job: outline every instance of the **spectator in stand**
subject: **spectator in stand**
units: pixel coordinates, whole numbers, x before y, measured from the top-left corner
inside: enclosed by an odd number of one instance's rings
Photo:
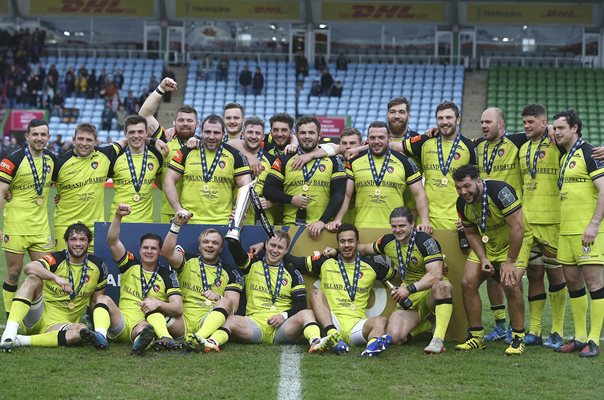
[[[57,89],[53,96],[51,106],[52,104],[52,110],[51,114],[57,116],[62,119],[63,117],[63,109],[65,101],[65,99],[60,89]]]
[[[10,141],[10,136],[4,136],[3,139],[2,143],[0,147],[0,158],[2,159],[7,158],[5,157],[11,153],[7,152],[9,151]]]
[[[256,67],[255,73],[253,77],[252,88],[254,96],[255,95],[259,95],[262,93],[264,85],[264,77],[259,67]]]
[[[87,89],[86,98],[91,99],[95,98],[96,94],[98,91],[98,82],[95,69],[92,69],[89,76],[88,77],[88,82]]]
[[[97,89],[96,94],[97,92],[100,97],[104,97],[104,91],[106,80],[106,73],[104,69],[101,69],[101,70],[97,79]]]
[[[198,79],[201,80],[209,80],[213,67],[213,58],[208,54],[206,54],[206,55],[200,64],[198,68]]]
[[[132,90],[128,90],[127,96],[123,99],[122,103],[124,107],[128,114],[137,114],[139,110],[140,106],[138,102],[138,100],[134,95]]]
[[[337,58],[336,61],[336,71],[345,71],[347,70],[348,62],[347,58],[345,57],[343,53],[340,53]]]
[[[239,83],[243,91],[243,95],[247,95],[248,91],[249,88],[252,83],[252,75],[247,65],[246,64],[241,72],[240,71],[239,78]]]
[[[56,89],[57,82],[59,81],[59,75],[54,63],[50,65],[47,75],[47,78],[49,81],[51,77],[52,79],[53,84],[54,83],[53,89]]]
[[[328,69],[329,68],[323,68],[321,75],[320,83],[321,89],[321,94],[325,96],[329,96],[331,92],[331,89],[334,83],[334,80]]]
[[[316,55],[315,60],[315,68],[320,71],[321,71],[327,68],[327,66],[325,58],[323,55]]]
[[[79,97],[86,97],[88,90],[88,73],[81,73],[82,69],[80,69],[80,71],[76,80],[76,85],[75,83],[76,91],[76,96]]]
[[[121,90],[123,87],[124,81],[124,77],[120,69],[118,68],[117,68],[114,75],[113,80],[115,83],[118,89]]]
[[[6,108],[13,108],[16,106],[17,98],[17,86],[16,88],[15,83],[12,79],[8,79],[10,80],[7,80],[4,86],[4,90],[6,101]]]
[[[50,143],[47,147],[51,152],[58,156],[60,154],[62,146],[63,146],[62,135],[58,133],[55,140]]]
[[[128,115],[132,114],[134,114],[126,110],[123,104],[121,104],[116,112],[114,117],[119,131],[123,131],[124,129],[124,122]]]
[[[101,129],[104,130],[111,130],[112,124],[115,114],[112,109],[111,106],[111,102],[107,101],[106,100],[105,106],[101,115]]]
[[[67,97],[71,97],[73,94],[75,90],[75,82],[76,78],[74,74],[73,70],[70,66],[67,71],[64,78],[64,89],[66,96]]]
[[[343,86],[342,82],[338,80],[332,87],[331,89],[330,96],[333,97],[341,97],[342,95],[343,90]]]
[[[217,66],[217,76],[216,80],[219,81],[226,81],[228,77],[229,62],[228,61],[227,57],[223,55],[220,60]]]
[[[307,77],[309,72],[308,61],[304,55],[302,51],[301,51],[296,54],[295,59],[295,64],[296,80],[304,80],[305,77]]]

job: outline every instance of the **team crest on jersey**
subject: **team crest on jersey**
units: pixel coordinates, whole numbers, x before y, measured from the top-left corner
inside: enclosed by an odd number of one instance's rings
[[[389,165],[387,169],[388,173],[393,174],[395,170],[394,167],[390,166]]]
[[[514,195],[508,187],[503,187],[505,188],[501,189],[497,195],[498,199],[501,201],[504,208],[510,206],[515,200],[516,202],[516,198]]]
[[[455,152],[454,157],[455,160],[459,160],[461,158],[461,154],[459,152]]]
[[[282,286],[287,286],[288,282],[287,278],[283,278],[282,281]]]
[[[220,160],[218,164],[221,169],[224,169],[226,165],[226,162],[224,160]]]
[[[586,255],[590,253],[591,252],[591,248],[588,244],[587,246],[583,246],[583,254],[587,254]]]
[[[48,165],[46,167],[46,172],[49,173],[51,172],[51,167],[52,166]]]
[[[153,289],[156,293],[160,291],[160,286],[156,284],[154,286],[153,284]]]
[[[3,237],[4,243],[8,243],[9,239],[9,235],[5,234]]]
[[[91,168],[96,170],[97,169],[99,164],[98,161],[94,161],[92,162],[91,163]]]
[[[575,161],[571,161],[569,164],[569,169],[573,169],[576,165],[576,162]]]
[[[505,150],[503,149],[499,149],[498,154],[499,157],[503,157],[505,153]]]
[[[90,275],[87,274],[85,277],[85,283],[88,283],[90,280]]]
[[[364,273],[361,271],[359,271],[359,278],[362,279],[364,277]]]
[[[412,264],[417,266],[419,262],[417,258],[418,257],[412,256],[411,261]]]
[[[323,164],[320,164],[319,167],[320,172],[325,172],[326,168],[327,167]]]
[[[153,171],[154,167],[154,164],[152,163],[148,163],[147,167],[149,171]]]
[[[546,153],[545,151],[540,151],[539,155],[539,159],[543,159],[545,157]]]
[[[432,255],[440,253],[439,252],[439,248],[437,243],[435,239],[433,238],[429,238],[429,239],[423,242],[423,246],[424,246],[428,254],[428,255]]]
[[[215,281],[215,287],[219,288],[219,286],[220,288],[222,284],[222,280],[218,280],[220,281]]]

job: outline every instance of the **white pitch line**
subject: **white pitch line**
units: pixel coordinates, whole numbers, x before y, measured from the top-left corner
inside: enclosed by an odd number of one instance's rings
[[[277,399],[280,400],[296,400],[301,398],[301,386],[300,367],[301,355],[298,349],[298,346],[290,345],[284,345],[282,348],[280,364],[280,378]]]

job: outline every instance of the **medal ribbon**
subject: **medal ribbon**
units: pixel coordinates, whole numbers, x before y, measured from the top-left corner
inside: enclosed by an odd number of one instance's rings
[[[558,182],[558,186],[559,190],[561,190],[564,182],[564,177],[566,169],[567,168],[570,161],[574,154],[580,146],[584,143],[583,139],[579,138],[573,146],[568,154],[568,156],[565,161],[564,166],[561,168],[559,177]]]
[[[221,143],[218,147],[216,151],[215,157],[208,172],[207,165],[207,161],[203,145],[203,142],[201,142],[200,149],[200,154],[202,165],[203,180],[207,183],[211,180],[217,165],[220,159],[223,149],[223,144]]]
[[[205,264],[200,256],[198,258],[200,269],[200,273],[202,281],[202,284],[204,291],[210,290],[210,285],[208,284],[207,275],[205,269]],[[216,286],[220,281],[222,270],[222,266],[220,258],[218,261],[216,272],[216,277],[214,281],[214,285]]]
[[[391,155],[391,150],[388,148],[385,155],[384,161],[380,170],[379,175],[378,175],[373,157],[371,151],[368,151],[368,157],[371,173],[377,187],[379,187],[381,184],[385,175]]]
[[[126,147],[125,154],[126,152],[126,157],[128,164],[133,185],[136,193],[139,192],[143,184],[145,173],[146,173],[148,156],[148,151],[147,146],[144,146],[143,159],[140,173],[138,180],[137,178],[131,151],[129,147]]]
[[[526,156],[526,161],[527,169],[532,179],[535,179],[536,175],[536,168],[541,145],[547,137],[547,129],[544,134],[539,141],[536,151],[533,157],[533,164],[531,167],[530,158],[530,153],[531,149],[532,141],[529,141]]]
[[[82,271],[79,283],[77,289],[76,289],[74,284],[74,280],[71,268],[71,264],[69,260],[69,255],[67,251],[65,251],[68,268],[68,278],[70,283],[74,289],[69,295],[70,300],[74,301],[77,296],[85,283],[86,277],[86,273],[88,268],[87,265],[87,259],[88,257],[86,253],[82,265]]]
[[[42,195],[44,186],[46,181],[47,167],[46,156],[42,153],[42,179],[40,183],[40,181],[38,173],[31,153],[28,146],[25,146],[24,149],[25,154],[31,168],[34,182],[35,189],[39,197],[43,196]]]
[[[457,148],[461,139],[461,134],[458,132],[453,142],[452,147],[448,156],[446,163],[444,161],[442,141],[442,135],[439,135],[437,139],[437,151],[439,166],[442,173],[445,178],[448,173]]]
[[[416,235],[417,231],[414,227],[408,245],[408,249],[406,255],[406,261],[403,263],[402,253],[401,248],[401,243],[397,240],[395,241],[396,245],[397,255],[399,267],[399,273],[402,281],[404,282],[406,277],[407,272],[409,267],[413,251],[415,244]]]
[[[476,222],[479,226],[480,230],[482,234],[486,234],[487,226],[486,222],[487,214],[488,197],[487,196],[487,185],[486,181],[483,181],[483,189],[481,207],[481,215],[479,218],[473,207],[470,207],[474,213]]]
[[[147,296],[147,295],[155,282],[159,268],[159,265],[155,268],[150,279],[148,285],[147,283],[144,274],[142,265],[141,264],[140,269],[141,287],[142,297],[143,301]]]
[[[490,175],[492,168],[494,163],[495,157],[500,146],[507,135],[506,131],[503,136],[495,146],[494,145],[493,151],[490,157],[488,157],[488,146],[489,145],[488,140],[485,144],[484,152],[483,157],[483,166],[487,175]]]
[[[310,171],[307,170],[306,164],[302,166],[302,171],[305,183],[309,183],[315,173],[321,162],[321,159],[316,159],[313,164]],[[298,154],[302,154],[303,153],[299,150],[298,149]]]
[[[351,286],[341,255],[338,254],[338,264],[345,286],[347,292],[352,302],[355,299],[358,286],[358,282],[360,277],[360,264],[361,262],[359,253],[357,253],[355,261],[354,273],[353,278],[353,282],[352,286]]]
[[[284,270],[284,264],[282,260],[278,267],[278,271],[277,278],[275,286],[275,290],[273,293],[271,283],[269,266],[268,265],[265,258],[263,258],[262,263],[266,282],[269,294],[271,295],[272,300],[272,304],[276,304],[275,303],[280,291],[282,283]]]

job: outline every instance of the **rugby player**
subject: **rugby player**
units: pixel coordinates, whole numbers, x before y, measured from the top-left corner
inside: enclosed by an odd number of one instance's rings
[[[241,104],[237,103],[228,103],[224,106],[223,113],[223,118],[226,130],[226,134],[223,139],[226,143],[232,140],[237,140],[241,139],[242,129],[243,124],[244,120],[244,108]]]

